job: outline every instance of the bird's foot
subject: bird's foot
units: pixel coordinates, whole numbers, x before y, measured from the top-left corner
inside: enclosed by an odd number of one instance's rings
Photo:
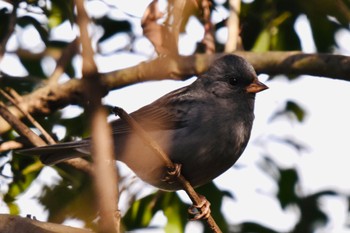
[[[169,167],[166,174],[162,180],[162,181],[166,182],[170,184],[177,182],[178,177],[181,175],[181,169],[182,165],[180,164],[174,164],[174,167]]]
[[[188,210],[188,212],[189,214],[195,216],[189,220],[197,220],[210,218],[209,217],[211,213],[210,206],[211,205],[210,203],[204,196],[200,195],[201,201],[198,205],[192,205]]]

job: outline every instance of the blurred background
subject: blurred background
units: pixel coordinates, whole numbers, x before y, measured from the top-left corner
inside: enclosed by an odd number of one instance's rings
[[[345,81],[321,77],[259,74],[259,79],[271,88],[257,95],[254,126],[250,143],[241,158],[232,168],[209,184],[197,189],[211,202],[213,215],[223,232],[350,232],[349,206],[350,186],[349,156],[350,112],[348,101],[350,97],[350,84]],[[239,18],[241,45],[245,50],[254,52],[298,50],[309,53],[327,53],[348,55],[350,51],[350,2],[346,0],[333,1],[327,0],[292,1],[286,0],[241,0]],[[38,0],[38,1],[18,1],[16,22],[12,32],[9,27],[14,1],[0,1],[0,40],[10,35],[0,61],[0,88],[11,87],[21,94],[27,94],[44,85],[51,76],[60,53],[75,39],[79,31],[74,22],[75,13],[72,1]],[[0,158],[0,212],[23,215],[31,214],[40,220],[93,228],[96,215],[90,205],[93,194],[90,178],[68,166],[42,167],[36,158],[25,158],[3,149]],[[84,3],[93,22],[90,29],[96,55],[95,60],[101,73],[109,72],[132,66],[155,58],[157,54],[151,42],[143,34],[141,19],[150,1],[127,1],[91,0]],[[144,232],[208,232],[200,222],[188,222],[186,211],[190,201],[183,192],[169,193],[160,192],[139,180],[125,165],[118,163],[121,180],[119,185],[121,190],[120,206],[123,216],[122,222],[126,230]],[[103,100],[106,106],[120,106],[130,113],[170,91],[193,82],[195,77],[183,81],[166,80],[137,84],[110,92]],[[88,136],[86,115],[82,106],[70,105],[52,115],[35,117],[47,130],[55,134],[59,140],[68,141]],[[190,55],[200,51],[200,44],[205,34],[200,12],[194,11],[187,14],[183,22],[179,39],[179,54]],[[213,26],[216,52],[223,52],[228,38],[227,20],[230,15],[229,1],[211,1],[210,20]],[[81,77],[81,54],[75,54],[68,62],[64,73],[59,78],[59,83],[64,83],[74,77]],[[0,144],[12,140],[18,136],[13,130],[1,131]],[[159,1],[160,10],[166,13],[160,23],[164,22],[173,1]],[[110,120],[116,119],[112,113]]]

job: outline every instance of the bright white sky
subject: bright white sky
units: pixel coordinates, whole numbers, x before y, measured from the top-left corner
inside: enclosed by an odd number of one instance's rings
[[[226,199],[223,208],[225,215],[230,222],[237,223],[246,220],[250,220],[272,227],[278,231],[285,232],[293,227],[299,216],[295,208],[290,208],[283,212],[274,198],[277,188],[275,182],[269,177],[257,166],[261,161],[261,155],[267,151],[271,154],[274,161],[284,168],[296,167],[301,177],[300,195],[305,195],[327,189],[332,189],[349,194],[350,190],[348,179],[350,172],[347,157],[350,153],[348,142],[350,127],[350,112],[347,107],[350,96],[350,83],[322,78],[305,76],[294,81],[290,81],[282,77],[266,83],[271,89],[258,94],[256,104],[256,117],[250,143],[240,160],[236,164],[239,169],[231,169],[214,181],[221,189],[232,190],[236,200]],[[193,79],[184,82],[166,81],[154,82],[131,86],[112,93],[104,99],[108,103],[122,107],[129,112],[133,111],[172,90],[191,83]],[[154,54],[152,47],[148,41],[144,38],[137,41],[136,48],[142,54],[137,56],[124,53],[96,58],[101,71],[108,71],[134,65]],[[321,204],[328,214],[331,220],[322,232],[350,233],[350,229],[345,229],[344,225],[347,220],[347,200],[345,196],[323,198]],[[18,202],[23,215],[29,213],[44,221],[47,215],[45,211],[36,202],[34,197],[40,195],[41,185],[58,179],[53,169],[46,168],[39,179]],[[124,12],[136,16],[133,20],[137,32],[141,35],[140,19],[149,1],[137,1],[138,7],[134,7],[134,1],[107,1],[112,5],[117,5],[121,11],[116,9],[111,12],[115,17],[125,17]],[[269,123],[270,116],[279,109],[283,108],[286,100],[294,100],[307,110],[307,118],[301,125],[294,120],[288,121],[284,116]],[[192,20],[187,29],[187,34],[181,36],[180,43],[180,51],[184,54],[192,54],[195,42],[200,40],[204,30],[198,28],[198,22]],[[312,42],[310,29],[305,16],[300,16],[295,29],[302,37],[303,52],[315,52],[315,47]],[[299,153],[289,146],[267,139],[278,136],[287,136],[305,145],[307,149]],[[350,47],[348,43],[350,35],[349,31],[343,30],[337,34],[337,41],[340,46],[338,53],[345,54],[350,54]],[[0,64],[1,70],[10,70],[13,75],[13,67],[18,67],[18,62],[13,56],[7,55]],[[100,48],[105,51],[127,43],[126,37],[118,36]],[[70,30],[68,22],[57,29],[53,37],[66,38],[69,31],[68,37],[74,37],[74,32]],[[110,10],[96,1],[90,1],[88,6],[96,16]],[[33,30],[25,30],[22,35],[31,35],[31,45],[36,44],[40,49],[40,40],[33,35]],[[220,20],[228,15],[223,9],[218,9],[213,16],[215,20]],[[81,111],[75,107],[68,107],[65,112],[68,116]],[[10,39],[8,49],[15,48],[17,43],[14,37]],[[158,214],[155,225],[166,221],[162,214]],[[191,223],[186,232],[190,232],[198,227],[196,223]],[[0,203],[0,212],[7,212],[4,203]],[[260,75],[260,81],[266,81],[267,75]],[[23,74],[23,70],[16,68],[16,75]],[[223,40],[226,33],[224,29],[220,34]],[[62,135],[62,129],[57,128],[56,132]],[[77,66],[82,62],[77,58]],[[53,63],[47,58],[47,64]]]

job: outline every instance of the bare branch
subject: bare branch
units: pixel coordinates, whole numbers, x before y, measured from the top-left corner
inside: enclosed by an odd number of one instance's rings
[[[11,150],[19,149],[23,147],[23,144],[19,142],[14,140],[9,140],[11,141],[0,142],[0,153],[3,152]]]
[[[16,132],[25,137],[34,145],[37,146],[43,146],[47,144],[23,123],[7,109],[7,108],[1,101],[0,104],[0,114],[16,131]]]
[[[89,19],[84,7],[84,0],[76,0],[77,14],[77,23],[80,29],[82,49],[83,65],[82,69],[83,77],[82,83],[84,87],[84,96],[90,105],[86,107],[90,116],[92,137],[91,145],[94,162],[94,171],[93,176],[97,202],[99,210],[100,218],[98,232],[109,233],[119,232],[120,226],[120,217],[117,205],[118,201],[117,178],[116,168],[114,158],[114,148],[111,129],[107,122],[107,115],[106,110],[102,107],[101,100],[104,92],[100,77],[97,71],[97,67],[93,59],[94,54],[88,32]]]
[[[229,17],[227,21],[228,34],[228,38],[225,47],[225,52],[228,53],[232,52],[236,50],[240,47],[240,35],[239,37],[240,32],[239,19],[240,10],[241,0],[229,0],[229,6],[230,12]]]
[[[55,144],[55,141],[39,123],[28,113],[24,111],[18,105],[18,101],[19,103],[20,99],[16,100],[15,98],[19,96],[17,93],[16,93],[14,98],[1,89],[0,88],[0,93],[14,105],[32,124],[34,126],[42,133],[46,140],[49,144]],[[10,92],[15,93],[14,89]]]
[[[63,232],[78,233],[92,233],[92,231],[87,229],[82,229],[70,227],[58,224],[43,222],[36,220],[28,218],[23,218],[19,216],[10,215],[6,214],[0,214],[0,232],[12,233],[25,232],[48,233],[59,233]]]
[[[202,0],[201,2],[201,6],[203,14],[202,17],[202,21],[204,28],[205,32],[204,33],[204,37],[202,41],[201,42],[202,45],[204,45],[205,53],[207,54],[211,54],[215,53],[215,46],[214,29],[213,25],[211,21],[211,10],[210,12],[211,5],[212,3],[208,0]]]
[[[158,5],[158,0],[153,0],[147,8],[142,18],[141,25],[143,29],[143,33],[150,41],[153,45],[156,51],[159,55],[170,54],[177,54],[177,45],[175,40],[171,33],[170,29],[167,25],[158,23],[158,20],[163,17],[164,14],[159,10]]]
[[[49,80],[49,85],[56,85],[59,78],[64,72],[66,66],[68,62],[71,58],[77,51],[78,43],[77,44],[78,40],[76,39],[70,43],[63,51],[60,57],[57,62],[55,69],[51,76]]]

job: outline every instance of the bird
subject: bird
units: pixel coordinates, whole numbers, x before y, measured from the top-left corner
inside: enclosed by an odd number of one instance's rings
[[[191,84],[166,94],[153,102],[129,114],[165,152],[173,163],[181,165],[181,173],[193,187],[201,186],[211,181],[223,173],[235,164],[247,146],[251,133],[254,117],[255,94],[269,88],[258,80],[257,74],[251,64],[241,57],[233,54],[226,54],[215,59],[206,72],[203,73]],[[111,122],[112,131],[114,140],[116,160],[123,162],[134,171],[136,175],[144,181],[162,190],[169,191],[181,190],[182,186],[179,182],[168,182],[165,178],[166,171],[164,163],[131,127],[124,119],[118,119]],[[21,154],[39,155],[41,160],[44,164],[51,165],[75,157],[90,154],[91,147],[90,143],[91,137],[77,141],[67,142],[20,150]]]

